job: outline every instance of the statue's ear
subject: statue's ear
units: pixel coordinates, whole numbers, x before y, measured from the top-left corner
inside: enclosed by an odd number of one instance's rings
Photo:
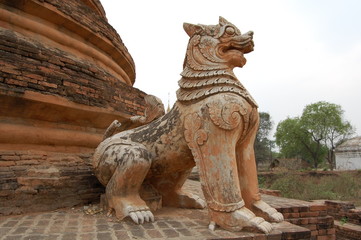
[[[228,24],[232,24],[224,18],[220,16],[219,19],[219,24],[222,26]]]
[[[183,27],[185,31],[188,35],[190,37],[192,37],[195,33],[199,33],[203,30],[202,26],[197,25],[188,23],[183,23]]]

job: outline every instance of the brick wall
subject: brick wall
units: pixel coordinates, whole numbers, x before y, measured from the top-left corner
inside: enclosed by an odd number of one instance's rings
[[[350,202],[343,201],[327,200],[325,202],[327,209],[328,214],[332,216],[337,220],[345,219],[347,222],[359,225],[361,225],[361,209],[356,209],[354,203]]]
[[[342,201],[328,200],[324,201],[327,208],[327,213],[335,218],[335,226],[337,239],[344,240],[344,239],[357,240],[361,239],[361,208],[355,208],[355,205],[351,202]]]
[[[41,151],[0,151],[0,215],[18,214],[28,212],[51,210],[64,207],[68,207],[80,204],[85,204],[94,201],[98,201],[100,195],[104,189],[93,174],[90,161],[91,153],[76,154],[56,153]]]
[[[102,137],[103,132],[114,119],[125,120],[134,115],[143,115],[145,93],[131,86],[135,80],[135,71],[134,62],[116,31],[108,23],[103,14],[99,14],[86,5],[100,7],[98,1],[58,0],[0,0],[0,215],[15,214],[47,210],[87,203],[98,199],[103,188],[93,174],[90,163],[92,153]]]
[[[26,91],[35,91],[44,94],[51,94],[63,97],[73,102],[86,105],[107,108],[113,108],[117,111],[131,115],[138,115],[143,113],[144,93],[120,81],[98,66],[91,62],[82,60],[71,54],[56,48],[50,47],[34,40],[12,31],[0,28],[0,91],[7,95],[18,95]]]
[[[332,240],[336,239],[335,234],[334,217],[328,215],[326,205],[322,203],[314,202],[308,202],[300,200],[283,198],[279,197],[275,197],[268,195],[263,195],[262,197],[265,201],[270,203],[274,207],[283,214],[285,220],[293,224],[309,229],[311,232],[311,240]]]
[[[335,234],[334,221],[333,217],[327,215],[326,206],[324,205],[309,205],[311,206],[297,207],[292,207],[290,208],[284,207],[280,209],[284,216],[286,221],[307,228],[311,231],[311,239],[324,240],[328,240],[335,239]]]

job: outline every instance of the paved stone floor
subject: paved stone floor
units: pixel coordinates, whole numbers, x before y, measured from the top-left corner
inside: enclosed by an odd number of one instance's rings
[[[56,240],[68,240],[72,239],[76,240],[109,239],[193,239],[223,239],[227,238],[264,240],[281,239],[282,232],[292,232],[303,231],[304,229],[286,222],[275,224],[275,229],[271,234],[267,235],[247,232],[235,233],[224,231],[218,228],[214,231],[208,230],[208,218],[206,210],[197,210],[170,208],[163,208],[155,212],[155,222],[141,225],[135,224],[128,219],[121,222],[117,221],[114,217],[110,218],[106,217],[104,213],[92,214],[86,214],[84,209],[89,206],[81,206],[73,208],[63,209],[50,212],[37,213],[14,216],[4,216],[0,217],[0,240],[7,240],[14,239],[19,240],[39,240],[43,239]],[[199,185],[190,183],[187,183],[187,188],[192,191],[199,191]]]
[[[279,224],[275,224],[277,229],[267,236],[263,234],[243,232],[241,233],[232,233],[218,229],[211,231],[206,228],[208,224],[206,211],[202,210],[192,210],[168,208],[164,208],[156,212],[156,221],[153,223],[148,223],[141,225],[136,225],[128,219],[122,222],[118,222],[113,218],[107,218],[103,213],[92,215],[85,214],[82,207],[58,210],[57,211],[0,218],[0,239],[3,240],[36,240],[40,239],[59,240],[81,239],[88,240],[97,239],[101,240],[114,239],[215,239],[233,238],[249,237],[246,239],[280,239],[281,233],[280,228],[294,228],[294,226],[286,222]]]

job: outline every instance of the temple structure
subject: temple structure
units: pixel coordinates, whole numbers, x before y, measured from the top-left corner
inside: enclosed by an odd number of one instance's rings
[[[360,137],[355,137],[346,141],[340,145],[335,149],[335,155],[336,169],[339,170],[357,170],[361,169],[361,137],[359,136]]]
[[[0,215],[52,209],[88,202],[98,198],[103,189],[92,174],[89,158],[100,141],[105,130],[113,120],[122,121],[136,115],[142,115],[144,110],[144,93],[132,86],[135,80],[135,68],[133,60],[116,31],[108,24],[104,10],[99,0],[0,0]]]

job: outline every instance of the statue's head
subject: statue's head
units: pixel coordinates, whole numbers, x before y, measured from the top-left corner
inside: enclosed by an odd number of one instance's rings
[[[245,65],[246,61],[244,54],[251,52],[254,46],[253,39],[253,32],[248,32],[243,35],[237,27],[222,17],[219,17],[219,24],[215,25],[208,25],[183,23],[184,29],[189,36],[190,40],[187,51],[186,61],[191,61],[193,65],[208,65],[210,69],[216,69],[214,65],[219,65],[218,67],[223,68],[228,67],[226,68],[242,67]]]

